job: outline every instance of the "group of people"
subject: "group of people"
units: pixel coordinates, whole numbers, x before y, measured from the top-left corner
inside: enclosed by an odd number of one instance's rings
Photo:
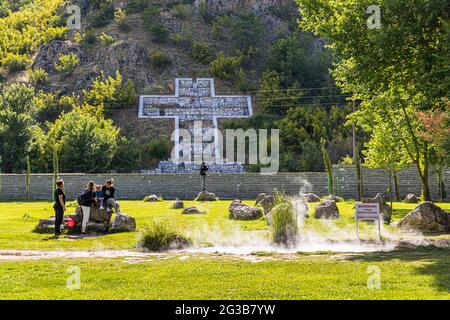
[[[94,181],[90,181],[87,185],[87,187],[81,195],[76,199],[81,208],[83,216],[82,223],[81,233],[85,235],[87,224],[89,221],[91,207],[96,206],[101,209],[111,210],[113,207],[117,215],[121,215],[120,206],[115,197],[114,179],[109,179],[104,186],[96,185]],[[61,235],[60,227],[63,222],[64,213],[66,210],[66,196],[64,190],[64,180],[60,180],[56,182],[56,188],[54,194],[55,204],[54,202],[55,218],[55,236]]]

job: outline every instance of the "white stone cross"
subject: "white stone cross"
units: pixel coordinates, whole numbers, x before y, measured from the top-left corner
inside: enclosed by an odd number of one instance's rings
[[[175,137],[179,142],[179,136],[180,122],[188,122],[193,124],[196,121],[212,121],[216,142],[218,137],[218,118],[246,118],[251,117],[253,113],[251,96],[223,95],[215,95],[214,78],[175,78],[175,93],[173,96],[153,95],[140,97],[139,112],[139,118],[143,119],[148,118],[173,118],[175,121]],[[177,142],[174,147],[179,148]]]

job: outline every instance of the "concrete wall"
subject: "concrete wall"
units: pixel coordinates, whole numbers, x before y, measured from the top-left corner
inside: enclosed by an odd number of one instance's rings
[[[193,199],[200,190],[200,175],[181,174],[183,175],[161,174],[61,174],[60,177],[65,181],[67,194],[69,199],[75,199],[77,195],[81,193],[88,181],[92,180],[101,185],[110,177],[114,178],[116,182],[117,195],[119,199],[141,199],[147,195],[154,194],[161,195],[167,199],[179,198],[184,199]],[[325,173],[282,173],[272,176],[264,176],[257,174],[212,174],[207,176],[207,185],[209,190],[217,194],[221,199],[252,199],[262,192],[270,193],[275,188],[290,195],[295,195],[301,192],[313,192],[321,196],[327,194],[327,179]],[[26,200],[26,175],[19,175],[1,174],[0,179],[0,201]],[[336,193],[348,199],[357,199],[355,168],[349,166],[335,168]],[[363,168],[364,196],[373,196],[379,192],[387,195],[387,188],[389,181],[386,171]],[[30,200],[51,200],[53,174],[32,174],[30,178]],[[399,175],[400,190],[402,197],[408,193],[420,194],[420,181],[415,170],[413,168],[402,171]],[[430,176],[430,182],[433,198],[438,199],[437,181],[435,176]],[[450,170],[445,171],[445,182],[448,196],[450,194]]]

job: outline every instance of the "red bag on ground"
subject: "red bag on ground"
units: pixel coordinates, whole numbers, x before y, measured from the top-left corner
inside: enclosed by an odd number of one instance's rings
[[[67,226],[70,228],[76,227],[75,226],[75,222],[72,218],[68,218],[67,222]]]

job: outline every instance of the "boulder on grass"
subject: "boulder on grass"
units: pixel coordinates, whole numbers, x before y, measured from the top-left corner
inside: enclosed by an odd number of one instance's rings
[[[299,195],[300,198],[306,202],[319,202],[321,201],[320,197],[312,193],[303,193]]]
[[[410,194],[412,193],[408,194],[407,193],[406,197],[405,197],[403,202],[406,203],[415,203],[415,204],[419,203],[419,198],[414,194]]]
[[[37,233],[46,234],[56,233],[55,232],[55,218],[54,216],[49,218],[40,219],[38,224],[35,227],[33,231]]]
[[[327,196],[325,200],[329,200],[337,202],[343,202],[344,200],[344,199],[335,195],[330,195],[328,196]]]
[[[184,204],[183,201],[177,200],[172,203],[172,207],[170,208],[175,209],[180,209],[184,208]]]
[[[444,210],[437,206],[431,202],[427,201],[420,204],[413,210],[406,215],[397,225],[399,229],[418,231],[426,233],[450,233],[450,213]]]
[[[272,195],[270,195],[260,194],[265,196],[261,197],[259,195],[256,202],[255,200],[255,205],[260,205],[262,206],[264,210],[264,214],[266,215],[274,208],[275,204],[275,197]]]
[[[256,197],[255,201],[255,205],[257,205],[265,196],[266,198],[266,193],[261,193]]]
[[[157,196],[153,194],[153,195],[146,196],[144,199],[144,202],[158,202],[158,198]]]
[[[136,231],[136,222],[134,218],[126,214],[119,214],[121,215],[116,215],[116,216],[112,224],[111,231],[112,232],[132,232]]]
[[[382,194],[378,193],[374,198],[362,198],[362,203],[379,203],[380,213],[382,216],[385,223],[390,223],[391,219],[391,209],[390,205],[387,204]]]
[[[99,223],[90,221],[87,224],[86,229],[86,233],[89,234],[97,235],[98,234],[103,234],[107,232],[107,230],[104,224],[103,223]]]
[[[327,200],[325,200],[315,207],[315,218],[318,219],[339,219],[340,217],[339,209],[338,208],[335,201]]]
[[[264,215],[261,209],[254,206],[250,206],[245,204],[240,201],[242,200],[234,200],[230,205],[228,209],[229,209],[229,219],[238,220],[255,220],[260,218]]]
[[[184,209],[182,213],[185,214],[201,214],[205,212],[202,212],[197,208],[194,206],[190,206],[192,207],[188,207]]]
[[[206,189],[205,191],[201,191],[196,198],[195,201],[217,201],[218,199],[218,198],[214,193],[208,192]]]
[[[177,235],[172,235],[170,238],[169,245],[169,249],[174,250],[179,250],[184,249],[190,246],[190,241],[187,239],[181,236]]]

